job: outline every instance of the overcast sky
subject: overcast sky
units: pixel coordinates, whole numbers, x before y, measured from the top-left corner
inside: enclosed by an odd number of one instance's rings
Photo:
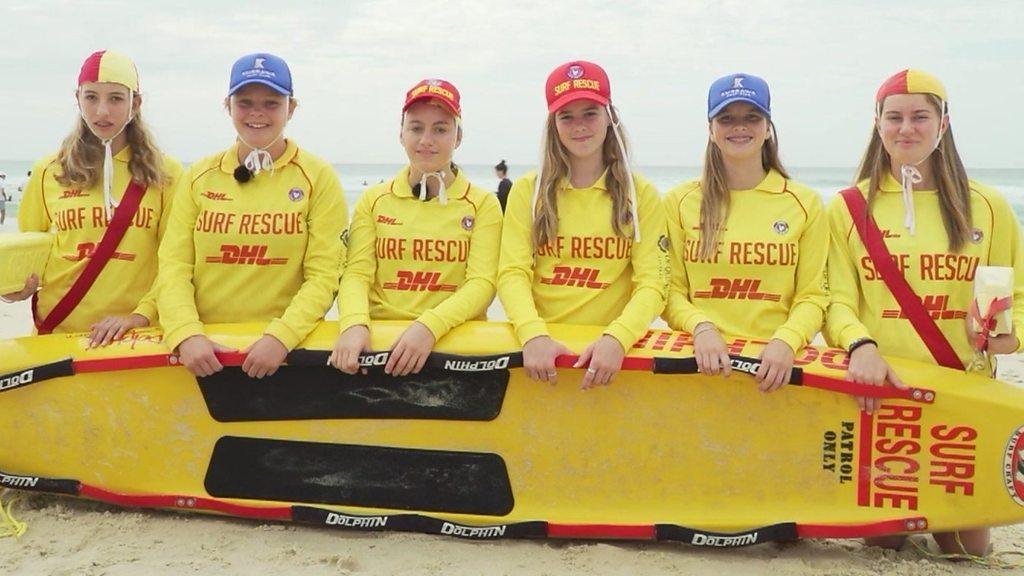
[[[186,2],[1,0],[0,5],[0,159],[30,160],[52,151],[76,119],[72,95],[81,61],[94,50],[108,48],[127,53],[139,66],[147,117],[163,149],[188,162],[229,146],[234,134],[222,106],[231,63],[246,52],[267,51],[283,56],[291,66],[300,107],[288,129],[289,136],[314,153],[337,163],[397,163],[406,161],[396,137],[405,90],[424,77],[443,77],[462,91],[465,138],[455,158],[464,163],[534,164],[546,111],[542,89],[548,72],[565,61],[585,58],[603,65],[611,77],[612,94],[633,142],[636,163],[650,165],[700,165],[706,140],[706,93],[717,76],[739,71],[764,76],[772,87],[773,109],[785,163],[796,166],[849,166],[857,164],[871,127],[873,94],[885,77],[907,66],[925,69],[942,78],[949,92],[954,132],[968,167],[1024,168],[1024,31],[1024,3],[1017,1],[835,1],[757,0],[627,2],[560,0],[485,1],[481,0],[297,2],[249,0]]]

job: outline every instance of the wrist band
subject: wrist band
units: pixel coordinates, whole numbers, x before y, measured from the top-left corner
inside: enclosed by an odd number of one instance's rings
[[[853,342],[850,346],[847,351],[848,356],[852,355],[855,350],[867,344],[873,344],[877,347],[877,342],[872,339],[868,338],[862,338]]]
[[[708,325],[701,329],[696,329],[692,335],[694,339],[699,335],[706,332],[711,331],[718,331],[714,324],[708,323]]]

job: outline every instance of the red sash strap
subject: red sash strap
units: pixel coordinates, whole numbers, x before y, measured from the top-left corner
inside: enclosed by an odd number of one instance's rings
[[[74,310],[91,287],[110,259],[123,238],[137,212],[147,187],[133,180],[128,186],[119,205],[100,242],[83,270],[72,286],[51,311],[45,319],[40,322],[36,306],[36,298],[33,296],[33,316],[39,334],[49,334]]]
[[[924,307],[920,298],[914,291],[894,262],[892,257],[885,244],[880,231],[875,222],[867,213],[867,204],[859,189],[854,186],[840,192],[846,204],[859,235],[877,271],[918,334],[938,364],[950,368],[964,370],[964,366],[953,348]]]

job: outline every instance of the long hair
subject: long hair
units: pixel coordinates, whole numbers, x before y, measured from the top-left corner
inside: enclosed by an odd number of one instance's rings
[[[723,225],[727,217],[730,203],[730,192],[727,182],[725,162],[719,147],[709,138],[706,150],[702,176],[700,183],[702,192],[700,219],[700,248],[698,256],[700,260],[710,260],[714,255]],[[774,169],[785,178],[789,179],[789,174],[783,166],[779,157],[778,134],[771,120],[767,118],[770,138],[765,141],[761,149],[761,161],[763,169],[767,171]]]
[[[970,200],[970,191],[966,171],[955,145],[951,127],[947,126],[938,146],[928,159],[937,187],[943,221],[949,240],[949,251],[960,252],[972,237],[972,218]],[[885,149],[877,129],[873,127],[869,143],[860,163],[855,184],[864,180],[869,180],[867,202],[869,215],[872,203],[880,189],[880,185],[887,173],[891,174],[892,164],[891,157]],[[944,104],[936,95],[926,94],[929,101],[941,117]]]
[[[558,137],[555,114],[550,113],[543,134],[543,157],[540,175],[541,180],[538,207],[533,207],[536,211],[532,236],[535,248],[552,244],[556,238],[558,225],[557,196],[563,179],[572,179],[569,155]],[[611,223],[616,236],[627,237],[631,232],[631,215],[629,201],[629,172],[626,160],[619,150],[614,132],[614,125],[617,121],[617,112],[612,108],[613,117],[609,118],[609,123],[602,148],[602,159],[608,173],[605,184],[612,201],[612,216]],[[622,125],[618,124],[623,138],[623,148],[629,149]]]
[[[89,129],[84,119],[79,116],[72,131],[61,143],[57,156],[61,169],[56,178],[61,185],[88,188],[97,184],[102,177],[103,157],[103,144]],[[153,137],[145,125],[141,110],[137,110],[132,120],[125,129],[128,145],[131,149],[131,158],[128,165],[132,179],[147,186],[162,187],[170,181],[164,169],[163,155],[155,145]]]

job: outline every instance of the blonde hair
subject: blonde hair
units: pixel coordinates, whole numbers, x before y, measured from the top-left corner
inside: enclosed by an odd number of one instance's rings
[[[972,237],[972,218],[970,200],[970,190],[965,168],[956,148],[951,127],[947,126],[938,146],[930,155],[928,161],[935,178],[943,221],[949,240],[949,251],[960,252]],[[872,128],[871,138],[859,166],[855,184],[864,180],[869,180],[867,201],[869,215],[873,200],[879,192],[881,183],[887,173],[891,174],[891,157],[885,149],[877,128]],[[944,106],[941,99],[931,94],[924,94],[940,116],[944,116]],[[882,106],[878,106],[880,115]]]
[[[74,128],[61,144],[57,156],[61,169],[56,178],[61,185],[88,188],[97,184],[102,176],[104,150],[101,141],[89,129],[84,119],[78,118]],[[133,118],[124,130],[132,154],[128,164],[132,179],[147,186],[161,187],[169,183],[169,177],[165,171],[162,152],[156,147],[153,137],[145,125],[141,110],[136,110]]]
[[[533,207],[536,211],[532,236],[535,248],[549,245],[555,241],[558,227],[557,196],[563,179],[571,178],[569,154],[559,139],[556,123],[555,114],[551,113],[548,117],[542,140],[543,154],[539,187],[539,207]],[[617,112],[612,108],[602,150],[602,159],[608,173],[605,183],[607,191],[612,200],[612,226],[616,235],[624,237],[631,233],[632,217],[629,202],[629,167],[617,144],[613,126],[618,122]],[[618,123],[623,140],[622,145],[628,151],[628,146],[622,124]]]
[[[710,260],[714,255],[723,225],[728,215],[731,195],[727,184],[726,169],[721,150],[710,137],[706,149],[702,177],[700,182],[702,194],[700,216],[700,247],[698,257],[702,260]],[[771,119],[766,117],[770,137],[763,144],[761,150],[761,161],[763,169],[767,171],[774,170],[778,172],[785,178],[789,179],[789,174],[783,166],[779,157],[777,133]]]

